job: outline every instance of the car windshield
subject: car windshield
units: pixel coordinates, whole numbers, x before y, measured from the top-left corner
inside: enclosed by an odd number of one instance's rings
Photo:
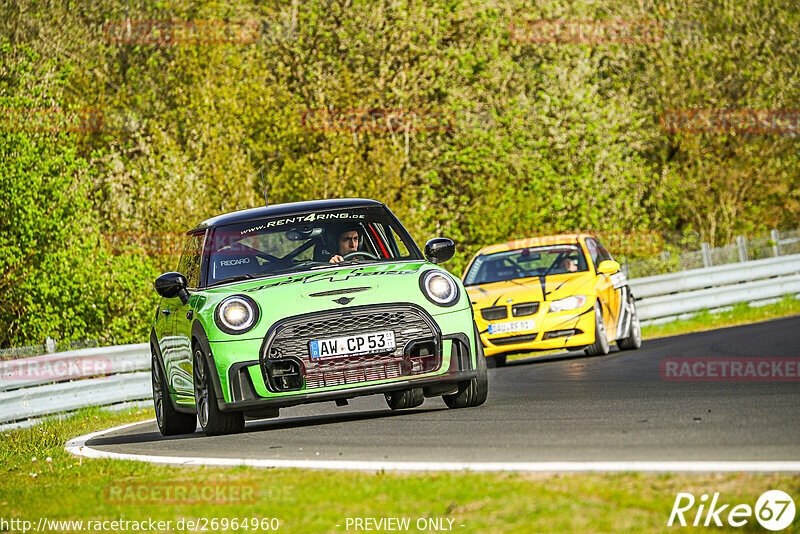
[[[578,244],[567,244],[524,248],[478,256],[473,262],[464,279],[465,286],[478,285],[529,277],[587,271],[588,267],[585,256]]]
[[[207,286],[231,281],[332,266],[331,259],[339,260],[338,265],[360,264],[401,260],[418,260],[422,258],[418,248],[392,215],[381,207],[368,207],[289,215],[222,226],[215,230],[208,245]]]

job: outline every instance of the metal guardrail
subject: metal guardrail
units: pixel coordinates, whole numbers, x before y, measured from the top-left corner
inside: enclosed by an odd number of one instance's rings
[[[716,286],[727,285],[792,274],[800,272],[800,254],[717,266],[708,268],[683,271],[661,275],[631,279],[629,283],[634,294],[639,299],[679,292]]]
[[[666,317],[745,302],[749,302],[771,298],[781,297],[791,293],[800,293],[800,275],[764,280],[731,286],[705,289],[671,295],[652,297],[637,303],[637,312],[642,320]]]
[[[149,367],[150,356],[148,343],[131,345],[92,348],[0,362],[0,423],[74,410],[89,406],[98,406],[151,398]],[[800,292],[800,254],[791,255],[629,280],[636,302],[640,319],[647,320],[669,317],[732,304],[767,299]]]
[[[634,279],[629,281],[633,293],[637,300],[637,311],[640,319],[645,320],[659,319],[738,303],[754,301],[800,293],[800,254],[791,255],[680,272]]]
[[[0,422],[7,422],[56,413],[75,410],[89,406],[102,406],[127,401],[144,399],[152,396],[150,372],[138,372],[115,375],[101,378],[82,379],[70,382],[39,386],[0,393]]]
[[[0,362],[0,392],[50,383],[99,376],[149,370],[150,361],[149,347],[147,343],[137,344],[83,349],[32,357],[14,359]]]
[[[134,400],[145,399],[151,397],[151,389],[149,372],[150,360],[149,344],[144,343],[118,346],[91,348],[0,362],[0,424],[27,418],[74,410],[90,406],[99,406]]]

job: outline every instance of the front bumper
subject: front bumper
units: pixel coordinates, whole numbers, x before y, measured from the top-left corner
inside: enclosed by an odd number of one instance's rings
[[[473,379],[478,376],[477,370],[454,371],[443,376],[438,376],[400,380],[379,384],[364,384],[344,389],[311,393],[298,393],[281,397],[264,398],[257,396],[251,384],[241,383],[237,384],[233,381],[235,390],[234,400],[230,402],[220,402],[219,406],[222,411],[234,411],[267,408],[281,408],[316,402],[330,401],[340,399],[349,399],[357,397],[413,388],[423,388],[426,397],[437,396],[456,392],[459,382]]]
[[[506,320],[533,319],[536,326],[535,330],[516,332],[512,334],[488,334],[488,328],[489,322],[483,320],[478,312],[476,316],[485,355],[490,356],[509,353],[565,349],[578,349],[593,344],[595,337],[594,300],[577,310],[557,313],[548,313],[547,306],[542,306],[537,314],[527,317],[510,317]],[[503,321],[492,321],[491,324],[497,324]]]
[[[355,307],[286,318],[272,326],[264,339],[259,339],[210,343],[210,349],[219,380],[221,410],[241,410],[252,411],[262,408],[279,408],[320,401],[343,399],[416,387],[424,388],[425,395],[432,396],[454,392],[459,382],[477,377],[477,365],[471,311],[467,309],[432,316],[419,306],[404,303],[397,305]],[[308,349],[309,340],[387,328],[395,330],[397,347],[392,353],[320,361],[311,358]],[[276,363],[287,362],[301,375],[287,382],[275,375]]]

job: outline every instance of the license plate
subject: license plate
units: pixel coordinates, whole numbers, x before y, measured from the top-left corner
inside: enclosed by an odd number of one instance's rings
[[[366,355],[395,350],[395,337],[393,331],[380,331],[376,332],[348,336],[309,341],[309,347],[311,358],[316,359],[357,355]]]
[[[528,320],[512,321],[494,324],[490,324],[488,330],[488,334],[497,334],[510,333],[535,329],[535,320]]]

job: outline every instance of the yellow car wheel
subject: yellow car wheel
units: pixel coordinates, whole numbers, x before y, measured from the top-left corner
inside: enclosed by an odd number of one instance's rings
[[[640,348],[642,343],[641,327],[636,310],[633,296],[629,294],[628,300],[626,304],[628,311],[631,315],[631,323],[629,328],[629,332],[627,337],[617,340],[617,345],[620,350],[634,350]]]
[[[594,310],[595,320],[595,340],[593,344],[588,347],[585,351],[587,355],[592,356],[605,355],[609,353],[610,347],[600,305],[596,302]]]

